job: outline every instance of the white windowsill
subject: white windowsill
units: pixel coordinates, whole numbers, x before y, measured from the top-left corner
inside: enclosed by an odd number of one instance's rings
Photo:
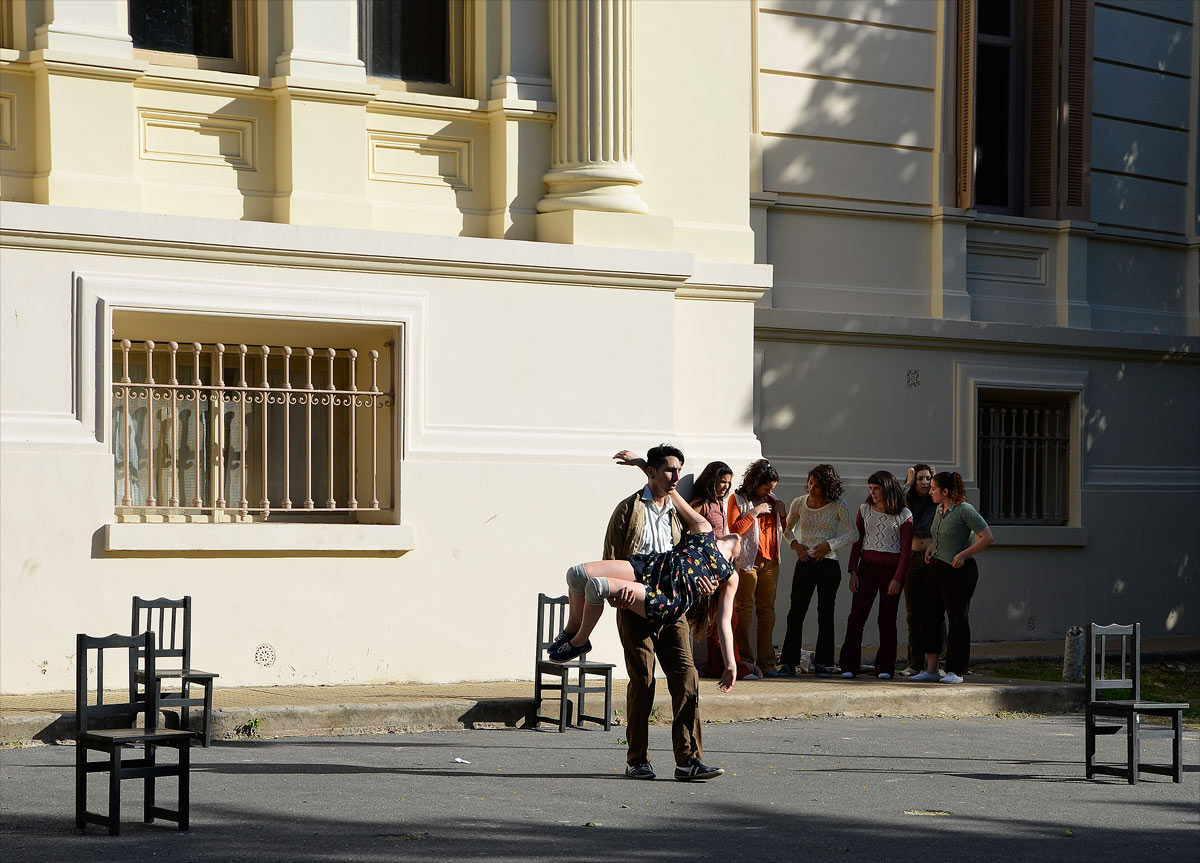
[[[1087,529],[1078,526],[996,525],[992,527],[995,538],[994,545],[1011,547],[1028,546],[1082,547],[1087,545]]]
[[[246,552],[263,552],[298,555],[385,554],[413,550],[415,533],[411,525],[343,524],[253,524],[106,524],[104,528],[104,549],[109,552],[193,553],[227,554]]]

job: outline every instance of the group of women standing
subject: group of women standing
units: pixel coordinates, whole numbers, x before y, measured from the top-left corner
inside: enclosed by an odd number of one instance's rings
[[[834,466],[819,463],[807,474],[807,491],[786,507],[773,493],[780,476],[765,458],[749,464],[739,485],[733,489],[733,472],[725,462],[710,462],[694,482],[692,506],[712,524],[718,536],[734,532],[742,537],[741,553],[735,564],[740,578],[734,602],[733,632],[740,676],[794,676],[800,668],[803,625],[816,593],[817,635],[813,661],[817,675],[853,677],[860,673],[862,634],[877,597],[879,638],[873,673],[881,679],[891,679],[896,665],[898,605],[904,595],[908,628],[907,668],[898,673],[913,680],[961,683],[968,669],[970,647],[969,604],[979,578],[974,556],[993,542],[992,530],[965,498],[961,475],[918,464],[909,469],[904,486],[888,471],[878,471],[868,478],[869,497],[853,513],[843,498],[844,486]],[[773,647],[776,591],[784,541],[797,555],[783,646],[777,659]],[[835,602],[842,575],[837,551],[849,545],[848,585],[853,597],[838,666],[834,661]],[[710,646],[709,657],[721,655]],[[939,662],[945,653],[945,671]]]

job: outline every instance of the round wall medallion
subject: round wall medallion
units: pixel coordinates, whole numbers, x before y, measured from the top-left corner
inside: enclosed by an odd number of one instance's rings
[[[254,654],[254,662],[263,667],[270,667],[275,663],[276,659],[275,649],[270,644],[261,644],[256,647]]]

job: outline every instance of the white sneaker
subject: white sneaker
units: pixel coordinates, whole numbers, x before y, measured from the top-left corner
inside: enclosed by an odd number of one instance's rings
[[[892,677],[888,672],[882,672],[877,675],[877,679],[884,680],[890,680]]]
[[[910,666],[899,672],[898,672],[900,676],[906,677],[910,677],[919,673],[919,670]]]
[[[941,676],[924,671],[913,675],[909,679],[914,682],[936,682],[941,680]]]
[[[855,673],[850,671],[844,671],[841,676],[848,679],[855,677]]]
[[[960,675],[952,673],[948,673],[941,678],[940,682],[947,684],[959,684],[965,681]]]

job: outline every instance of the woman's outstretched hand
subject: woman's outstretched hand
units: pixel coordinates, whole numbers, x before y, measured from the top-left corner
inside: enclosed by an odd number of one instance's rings
[[[625,449],[614,455],[613,458],[620,465],[632,466],[640,468],[644,472],[649,473],[648,466],[644,458],[639,456],[631,450]]]
[[[718,689],[723,693],[729,692],[734,687],[735,681],[735,672],[731,669],[726,669],[722,675],[718,683]]]

